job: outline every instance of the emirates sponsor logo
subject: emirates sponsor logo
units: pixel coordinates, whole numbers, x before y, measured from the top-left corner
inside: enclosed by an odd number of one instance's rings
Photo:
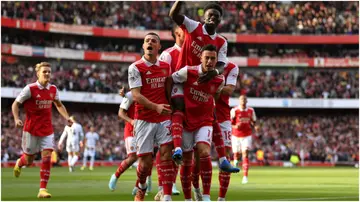
[[[197,90],[193,88],[190,88],[190,94],[194,95],[192,97],[193,100],[201,102],[208,102],[209,99],[211,95],[200,90]]]

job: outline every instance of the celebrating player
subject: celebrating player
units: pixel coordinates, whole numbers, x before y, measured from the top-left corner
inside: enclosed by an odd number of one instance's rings
[[[240,151],[242,154],[242,160],[243,175],[242,184],[248,183],[248,177],[249,161],[248,157],[249,149],[251,149],[252,139],[252,127],[255,127],[256,117],[255,112],[253,108],[247,107],[247,98],[244,94],[239,97],[239,105],[231,110],[231,122],[233,130],[232,133],[232,148],[234,155],[234,161],[236,166],[238,165],[238,161],[240,156]]]
[[[68,154],[68,163],[69,171],[72,172],[74,171],[74,167],[79,157],[80,146],[81,147],[83,147],[83,143],[82,141],[84,137],[83,129],[81,125],[80,124],[76,122],[75,116],[71,116],[68,122],[68,125],[66,125],[62,134],[59,141],[58,146],[59,150],[62,150],[63,145],[62,144],[65,138],[67,138],[66,145],[66,150]]]
[[[49,83],[51,78],[51,65],[46,62],[41,62],[36,65],[35,69],[37,77],[37,81],[26,86],[17,97],[12,106],[12,111],[16,127],[23,127],[22,142],[23,155],[17,160],[14,169],[14,176],[19,177],[21,173],[21,168],[24,166],[30,166],[32,163],[37,152],[41,151],[42,161],[40,171],[40,189],[37,198],[51,198],[51,194],[46,189],[47,184],[50,177],[51,159],[51,154],[54,149],[54,132],[52,124],[52,103],[54,103],[59,113],[67,120],[69,120],[69,116],[65,107],[60,100],[57,88],[56,86]],[[26,115],[25,124],[19,119],[19,106],[23,103]]]
[[[199,65],[201,64],[201,51],[203,46],[207,44],[211,44],[215,46],[218,54],[218,60],[216,64],[216,69],[214,68],[199,78],[199,83],[207,82],[223,71],[224,66],[226,62],[227,44],[226,40],[221,36],[216,33],[217,27],[221,20],[222,12],[222,8],[217,4],[208,4],[204,9],[205,24],[204,25],[199,22],[190,19],[180,13],[182,2],[176,1],[172,7],[169,15],[177,25],[178,25],[184,30],[185,36],[184,43],[181,50],[176,68],[176,70],[179,70],[186,65],[190,66]],[[173,87],[172,94],[172,103],[175,110],[174,114],[172,116],[172,123],[171,130],[173,135],[175,151],[172,158],[180,165],[182,158],[181,141],[182,143],[183,126],[184,114],[183,112],[185,108],[184,103],[183,89],[181,85],[177,85]],[[239,172],[239,170],[232,167],[228,159],[227,161],[224,147],[218,147],[217,150],[220,158],[220,168],[226,172]],[[217,135],[214,139],[215,145],[224,145],[221,135]],[[221,134],[221,131],[214,130],[214,134]]]
[[[163,200],[167,201],[171,200],[171,192],[173,176],[173,164],[171,159],[172,145],[172,137],[169,130],[171,124],[170,119],[171,109],[166,95],[165,88],[167,78],[170,74],[170,66],[165,62],[159,61],[157,58],[159,49],[161,48],[160,41],[160,37],[154,33],[149,33],[144,37],[143,49],[145,53],[141,59],[130,65],[128,74],[129,85],[135,102],[135,111],[134,134],[136,141],[137,154],[139,158],[139,163],[137,168],[138,184],[138,190],[134,201],[140,201],[144,200],[145,193],[147,188],[146,181],[147,174],[149,173],[153,163],[152,156],[154,145],[156,144],[160,146],[160,169],[164,194]]]
[[[86,133],[85,138],[85,147],[83,159],[83,166],[79,169],[83,170],[86,168],[87,162],[88,157],[90,156],[90,165],[89,170],[92,171],[93,169],[95,159],[96,149],[96,144],[99,139],[99,134],[95,132],[95,128],[96,127],[92,126],[90,127],[90,131]]]
[[[195,144],[199,154],[200,160],[200,174],[203,186],[203,201],[210,201],[210,191],[212,175],[212,167],[210,153],[210,148],[213,129],[212,125],[215,117],[213,116],[215,105],[214,97],[219,96],[224,84],[224,80],[222,75],[217,76],[212,80],[204,84],[198,82],[199,77],[214,69],[217,61],[217,56],[216,47],[210,44],[203,47],[201,51],[201,64],[196,66],[187,66],[172,74],[172,78],[175,83],[184,83],[184,96],[186,107],[185,113],[186,117],[185,125],[185,129],[183,134],[182,147],[184,151],[183,165],[181,167],[181,179],[185,200],[191,200],[191,171],[193,151],[193,147]]]

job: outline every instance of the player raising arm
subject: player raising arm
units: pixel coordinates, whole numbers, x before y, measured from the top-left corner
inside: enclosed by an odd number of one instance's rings
[[[41,151],[41,155],[42,161],[40,169],[40,189],[37,198],[50,198],[51,194],[46,189],[50,175],[51,161],[51,154],[55,146],[54,143],[54,132],[52,124],[52,103],[54,103],[59,113],[67,120],[69,120],[69,116],[65,107],[60,100],[57,88],[56,86],[49,83],[51,78],[51,65],[45,61],[37,64],[35,68],[37,79],[35,83],[28,84],[21,92],[13,103],[12,106],[12,111],[16,127],[23,127],[22,142],[23,155],[17,160],[14,169],[14,176],[19,177],[21,173],[21,168],[24,166],[30,166],[32,163],[37,152]],[[25,124],[19,119],[19,106],[23,104],[26,115]]]

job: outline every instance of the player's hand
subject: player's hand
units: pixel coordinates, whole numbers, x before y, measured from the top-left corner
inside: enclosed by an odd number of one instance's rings
[[[119,91],[119,95],[122,97],[126,96],[125,95],[125,90],[123,86]]]
[[[131,125],[134,126],[134,121],[133,118],[130,122]]]
[[[167,104],[158,104],[156,107],[156,111],[160,114],[164,115],[168,115],[172,113],[171,106]]]
[[[204,75],[203,76],[198,78],[198,83],[205,83],[209,81],[214,78],[214,77],[218,75],[218,73],[215,69],[210,71],[209,71]]]
[[[83,148],[83,143],[84,142],[80,141],[80,148]]]
[[[15,120],[15,126],[20,128],[23,127],[23,123],[20,119],[16,119],[18,120]]]

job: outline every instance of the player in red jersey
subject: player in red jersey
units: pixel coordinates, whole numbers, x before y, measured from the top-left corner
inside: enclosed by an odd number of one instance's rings
[[[171,200],[171,194],[173,175],[173,163],[171,159],[171,154],[173,146],[172,137],[169,129],[171,124],[170,117],[171,111],[165,88],[168,76],[170,75],[170,67],[168,63],[157,60],[158,52],[161,48],[160,41],[160,37],[154,33],[148,33],[145,37],[143,45],[144,55],[141,59],[130,65],[128,75],[129,85],[135,102],[135,113],[134,134],[136,141],[137,154],[139,158],[139,164],[137,168],[137,175],[139,180],[137,193],[135,197],[135,201],[143,201],[147,187],[146,182],[146,177],[152,167],[153,162],[152,157],[153,149],[155,144],[160,145],[160,169],[164,194],[163,200],[167,201]]]
[[[229,104],[229,99],[235,88],[239,71],[239,69],[236,64],[228,61],[225,66],[223,74],[225,78],[225,85],[221,92],[219,99],[216,100],[216,117],[218,122],[221,129],[221,133],[224,140],[224,144],[225,146],[228,159],[230,159],[231,147],[232,149],[231,140],[231,133],[232,129],[230,115],[230,110],[231,108]],[[230,181],[230,173],[221,171],[219,173],[219,184],[220,184],[218,201],[225,201],[226,194]],[[194,189],[195,199],[200,200],[202,197],[200,193],[199,186],[199,171],[198,166],[193,166],[193,185]]]
[[[42,62],[37,64],[35,68],[37,79],[36,83],[29,84],[24,88],[13,103],[12,106],[12,111],[16,127],[23,127],[22,144],[23,154],[16,162],[14,169],[14,173],[15,177],[19,177],[21,173],[21,168],[24,166],[30,166],[32,163],[37,152],[41,151],[42,161],[40,172],[40,189],[37,198],[51,198],[51,194],[47,191],[46,187],[50,176],[51,160],[51,154],[54,148],[54,133],[52,123],[52,104],[54,103],[58,111],[65,119],[69,121],[69,116],[67,110],[60,100],[57,88],[56,86],[49,83],[51,78],[51,65],[46,62]],[[25,123],[22,122],[19,117],[19,106],[23,103],[26,115]]]
[[[255,127],[256,117],[255,112],[253,108],[247,107],[247,98],[244,94],[239,97],[240,102],[238,106],[232,109],[230,115],[231,113],[232,135],[232,148],[234,155],[234,160],[236,167],[238,164],[238,160],[240,156],[240,152],[242,153],[242,157],[243,161],[242,166],[244,174],[242,182],[244,184],[248,183],[248,178],[249,161],[248,157],[249,149],[251,149],[252,141],[252,128]]]
[[[203,201],[210,201],[210,191],[212,175],[212,167],[210,154],[210,150],[213,128],[215,101],[214,98],[220,94],[224,84],[224,79],[222,75],[218,76],[206,83],[199,83],[198,78],[206,73],[213,70],[217,61],[217,56],[216,47],[210,44],[205,46],[204,46],[201,52],[202,62],[200,65],[192,66],[187,66],[172,74],[172,80],[176,83],[184,83],[184,98],[186,106],[185,113],[186,120],[184,125],[185,129],[183,134],[182,147],[184,151],[183,163],[180,171],[182,186],[185,198],[186,201],[191,200],[191,170],[193,158],[193,148],[195,144],[199,154],[200,164],[200,174],[202,179],[203,189]]]
[[[184,39],[184,32],[179,26],[175,25],[174,26],[172,30],[172,35],[175,40],[175,45],[163,51],[159,58],[162,61],[166,62],[171,65],[170,66],[173,73],[175,70],[178,60],[182,45],[183,45]],[[174,164],[175,172],[173,183],[172,192],[173,195],[178,195],[181,193],[177,190],[176,185],[176,179],[178,172],[178,165]],[[158,179],[159,189],[158,187],[158,192],[154,198],[155,201],[159,201],[161,198],[163,194],[160,176]],[[157,160],[156,164],[159,164],[160,156],[159,158],[160,153],[157,153],[156,162]]]
[[[179,13],[180,11],[182,2],[176,1],[172,7],[169,14],[173,21],[183,29],[185,34],[185,39],[179,57],[176,70],[179,70],[186,65],[189,66],[201,65],[201,50],[204,45],[211,44],[215,46],[218,54],[218,60],[216,64],[216,69],[211,70],[199,78],[199,83],[207,82],[223,71],[224,66],[226,62],[227,44],[226,40],[221,36],[216,33],[217,27],[221,20],[222,12],[222,8],[217,4],[208,4],[204,9],[205,24],[204,25],[199,22],[190,19]],[[181,85],[177,85],[173,87],[172,94],[172,102],[175,112],[172,116],[172,125],[171,130],[173,135],[175,151],[172,158],[180,165],[182,158],[182,153],[181,146],[183,130],[184,111],[185,107],[184,103],[183,90]],[[220,159],[220,168],[227,172],[239,172],[239,170],[232,167],[228,160],[226,158],[225,150],[222,146],[217,149]],[[221,135],[218,135],[213,138],[217,145],[224,145]],[[213,134],[221,134],[217,127]]]

